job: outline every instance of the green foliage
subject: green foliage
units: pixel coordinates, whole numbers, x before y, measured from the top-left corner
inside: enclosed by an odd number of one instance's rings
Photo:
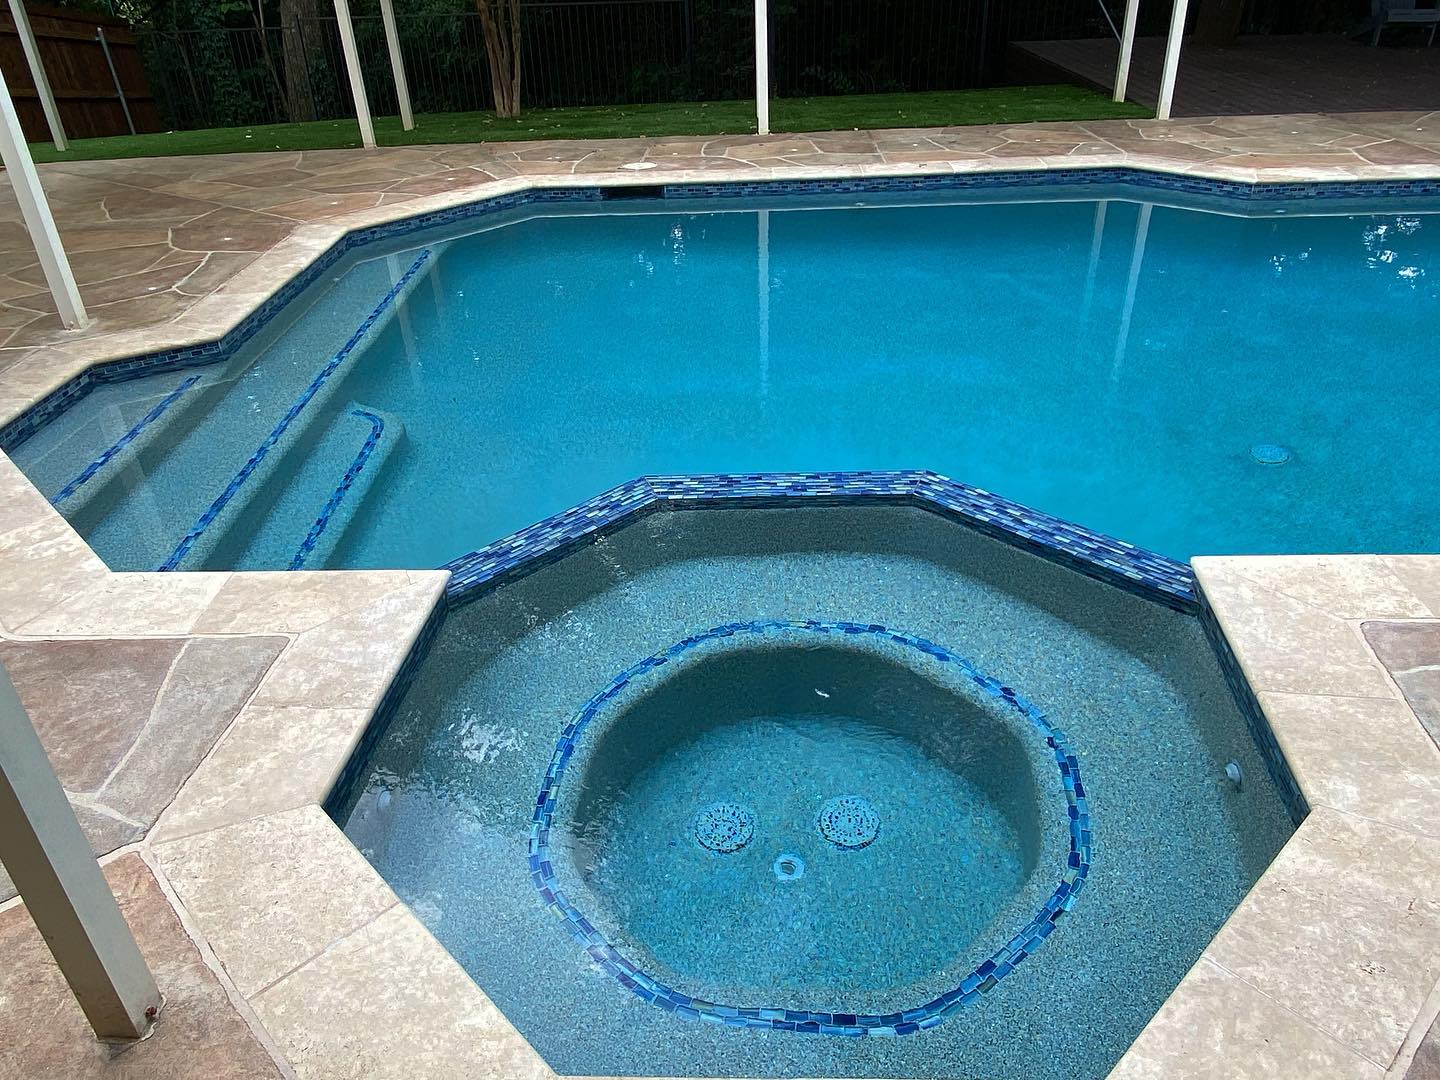
[[[888,94],[775,100],[772,104],[772,125],[776,131],[811,131],[1148,116],[1134,105],[1113,103],[1106,96],[1072,86],[1056,85],[922,94]],[[753,105],[748,101],[528,110],[515,120],[501,120],[487,112],[420,115],[414,132],[402,132],[397,117],[376,118],[377,139],[387,145],[526,140],[746,133],[754,130]],[[354,147],[359,145],[358,128],[351,119],[74,140],[65,153],[57,153],[51,144],[31,144],[35,161],[48,161]]]

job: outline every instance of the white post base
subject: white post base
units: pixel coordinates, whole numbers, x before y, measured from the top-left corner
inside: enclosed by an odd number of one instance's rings
[[[98,1038],[110,1040],[133,1040],[145,1036],[161,1004],[161,995],[111,892],[10,679],[0,667],[0,859]]]

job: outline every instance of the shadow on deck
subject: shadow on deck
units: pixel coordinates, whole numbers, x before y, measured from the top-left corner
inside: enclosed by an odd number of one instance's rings
[[[1426,49],[1423,35],[1412,30],[1394,29],[1386,31],[1387,44],[1376,47],[1338,35],[1257,36],[1241,37],[1236,45],[1222,48],[1187,42],[1182,50],[1173,109],[1174,116],[1193,116],[1440,109],[1440,44]],[[1011,43],[1012,62],[1031,72],[1108,90],[1113,85],[1119,45],[1113,38]],[[1156,105],[1165,42],[1163,36],[1136,39],[1129,86],[1129,99],[1152,108]]]

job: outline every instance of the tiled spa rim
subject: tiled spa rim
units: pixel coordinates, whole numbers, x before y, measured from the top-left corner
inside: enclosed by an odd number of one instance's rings
[[[1013,689],[978,671],[970,661],[939,644],[879,625],[844,622],[770,620],[723,625],[686,638],[622,671],[586,703],[562,732],[539,791],[529,845],[528,866],[539,895],[596,964],[639,998],[679,1017],[738,1027],[855,1037],[901,1036],[932,1028],[996,988],[998,983],[1044,943],[1075,904],[1089,876],[1092,847],[1090,815],[1076,757],[1065,735],[1040,710]],[[941,664],[954,665],[978,690],[1023,715],[1055,756],[1068,824],[1069,849],[1059,881],[1039,912],[1010,939],[948,991],[917,1007],[880,1015],[721,1004],[688,995],[652,977],[619,952],[565,896],[553,870],[550,842],[556,807],[566,769],[586,728],[636,681],[695,650],[736,637],[780,637],[809,635],[874,638],[911,648]]]

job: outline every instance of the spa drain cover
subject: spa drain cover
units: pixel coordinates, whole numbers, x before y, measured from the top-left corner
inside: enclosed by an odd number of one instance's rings
[[[879,816],[869,801],[858,795],[848,795],[829,800],[822,806],[817,819],[817,827],[822,837],[833,845],[845,849],[858,849],[866,847],[876,839],[880,822]]]
[[[741,850],[752,838],[754,833],[755,813],[747,807],[737,803],[715,802],[701,809],[696,815],[693,825],[695,838],[701,846],[718,853],[731,853]]]

